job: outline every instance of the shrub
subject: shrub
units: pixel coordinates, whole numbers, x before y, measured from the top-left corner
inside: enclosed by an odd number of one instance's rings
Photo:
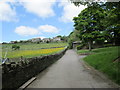
[[[37,44],[40,44],[40,42],[37,42]]]
[[[49,41],[46,41],[46,43],[49,43]]]
[[[82,49],[85,45],[84,43],[81,44],[76,47],[77,51],[78,50]]]
[[[21,46],[16,45],[12,45],[12,51],[13,49],[16,50],[18,49],[19,51],[20,47]]]
[[[108,47],[113,46],[112,44],[105,44],[104,47]]]
[[[71,39],[68,40],[68,46],[69,44],[68,48],[71,49],[73,48],[73,40]]]

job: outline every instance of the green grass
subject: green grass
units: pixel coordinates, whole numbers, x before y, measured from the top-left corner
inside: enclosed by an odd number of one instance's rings
[[[116,61],[116,63],[114,60],[119,57],[118,51],[120,50],[120,46],[118,47],[111,47],[103,48],[93,49],[92,51],[84,50],[79,50],[78,53],[92,53],[92,54],[87,56],[87,57],[84,58],[84,62],[85,61],[96,69],[106,74],[111,79],[115,82],[119,84],[120,84],[120,77],[119,79],[120,73],[120,62]]]
[[[27,43],[21,44],[23,43],[17,43],[19,44],[14,44],[20,46],[20,50],[35,50],[43,48],[57,47],[63,46],[66,46],[68,44],[66,43],[42,43],[38,44],[34,43]],[[13,44],[3,44],[5,45],[0,45],[1,48],[2,46],[2,51],[6,51],[6,48],[8,51],[12,51],[11,47],[12,49],[12,45],[15,45]]]
[[[95,53],[93,51],[83,50],[78,50],[77,53],[80,54],[90,54]]]
[[[64,49],[65,46],[67,46],[67,43],[42,43],[38,44],[32,43],[29,43],[25,44],[15,44],[20,46],[20,50],[12,50],[12,45],[16,45],[14,44],[5,44],[0,46],[1,48],[2,46],[2,50],[0,51],[0,55],[3,55],[1,57],[3,58],[5,55],[6,51],[8,51],[7,56],[5,57],[10,58],[18,58],[22,56],[26,58],[31,57],[39,56],[43,55],[47,55],[55,53],[60,51]],[[53,47],[60,47],[63,46],[62,48],[50,48]],[[42,49],[42,48],[46,48],[47,49]]]

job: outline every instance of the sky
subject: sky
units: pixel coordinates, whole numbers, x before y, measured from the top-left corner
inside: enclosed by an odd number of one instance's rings
[[[73,17],[77,16],[82,10],[86,8],[86,6],[81,5],[78,7],[77,8],[74,4],[67,0],[0,0],[0,33],[1,35],[0,42],[8,42],[16,40],[27,40],[33,38],[41,37],[42,38],[51,38],[59,35],[63,35],[67,36],[75,29],[73,28],[74,22],[72,21]]]

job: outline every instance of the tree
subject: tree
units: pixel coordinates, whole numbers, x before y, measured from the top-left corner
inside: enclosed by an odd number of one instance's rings
[[[56,36],[61,38],[63,36],[60,35]]]
[[[51,42],[47,40],[46,43],[47,43]]]
[[[110,34],[109,38],[110,37],[112,33],[112,35],[111,41],[113,41],[114,45],[120,45],[120,36],[119,38],[120,34],[120,29],[119,31],[120,25],[120,2],[110,2],[108,1],[110,0],[106,0],[109,2],[105,2],[107,3],[103,2],[106,4],[101,3],[103,4],[99,3],[100,6],[104,7],[104,10],[107,12],[106,19],[102,20],[105,22],[104,24],[106,27],[105,31],[106,29]],[[78,6],[82,4],[83,5],[87,5],[89,7],[90,6],[94,6],[92,5],[98,4],[98,2],[93,2],[96,0],[79,0],[79,2],[77,1],[76,3],[75,0],[71,0],[71,2],[75,4],[77,6]],[[97,0],[100,1],[102,0]]]
[[[63,42],[67,42],[68,41],[68,37],[66,36],[62,36],[61,39]]]
[[[75,6],[85,5],[89,6],[88,7],[98,3],[104,3],[103,0],[69,0],[73,3],[74,3]]]
[[[106,8],[105,9],[107,13],[106,20],[105,18],[106,21],[104,25],[106,25],[106,29],[112,36],[113,41],[114,45],[120,45],[120,2],[106,2],[105,5]]]
[[[7,44],[7,42],[2,42],[2,44]]]
[[[101,8],[99,4],[92,4],[94,5],[90,6],[82,11],[78,16],[79,17],[74,17],[74,19],[73,19],[75,24],[74,25],[75,29],[80,31],[80,35],[83,41],[88,42],[89,49],[91,52],[92,46],[92,42],[98,38],[101,39],[99,38],[103,39],[103,35],[102,37],[100,30],[101,32],[104,28],[102,21],[102,18],[103,20],[105,13],[104,15],[104,10]]]
[[[68,37],[68,41],[69,47],[70,49],[74,48],[72,47],[72,43],[75,41],[79,41],[80,39],[79,33],[81,33],[77,30],[74,30],[73,33],[72,31]]]

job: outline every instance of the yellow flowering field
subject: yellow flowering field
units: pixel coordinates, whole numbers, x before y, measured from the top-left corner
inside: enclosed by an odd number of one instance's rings
[[[46,49],[32,50],[23,50],[25,51],[21,50],[23,51],[19,50],[8,52],[7,57],[8,58],[17,58],[22,56],[25,57],[31,57],[45,55],[52,54],[58,52],[59,52],[65,49],[65,47],[61,47],[63,48],[54,48]],[[5,53],[6,52],[1,53],[4,55]]]

